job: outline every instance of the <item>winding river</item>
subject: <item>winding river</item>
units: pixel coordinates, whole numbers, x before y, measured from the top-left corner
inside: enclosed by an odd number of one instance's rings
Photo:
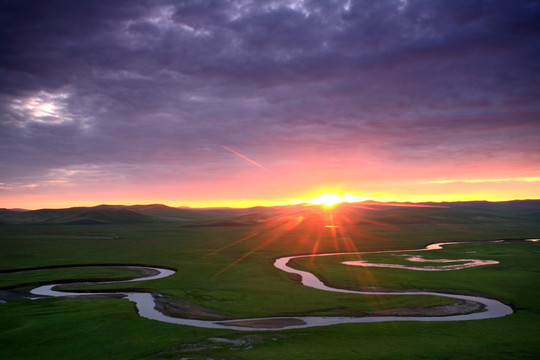
[[[301,278],[301,283],[305,286],[324,291],[369,295],[395,295],[399,296],[424,295],[438,296],[481,303],[485,307],[481,312],[459,315],[437,316],[381,316],[347,317],[313,316],[256,318],[250,319],[218,320],[197,320],[168,316],[157,310],[154,296],[150,293],[138,292],[117,292],[113,293],[87,292],[83,293],[62,291],[55,290],[56,284],[43,285],[30,291],[33,295],[52,297],[79,297],[101,295],[121,294],[125,298],[135,303],[139,315],[145,318],[170,323],[207,328],[214,328],[250,331],[293,329],[349,323],[364,323],[398,321],[451,321],[474,320],[502,317],[513,313],[512,309],[498,300],[474,296],[425,291],[360,291],[337,288],[326,285],[312,273],[293,268],[288,265],[292,259],[308,257],[384,253],[396,253],[438,250],[445,245],[461,243],[434,243],[422,249],[345,253],[332,253],[300,255],[279,258],[273,263],[276,268],[291,274],[298,274]],[[418,267],[390,264],[369,263],[364,261],[342,262],[350,266],[366,266],[391,267],[422,271],[444,271],[455,270],[499,263],[492,260],[459,259],[455,260],[426,260],[419,256],[406,255],[409,261],[451,263],[459,262],[463,264],[447,265],[436,267],[428,266]],[[174,274],[174,270],[155,267],[129,266],[131,268],[140,270],[150,274],[145,276],[123,281],[113,281],[85,284],[107,284],[154,280],[166,277]]]

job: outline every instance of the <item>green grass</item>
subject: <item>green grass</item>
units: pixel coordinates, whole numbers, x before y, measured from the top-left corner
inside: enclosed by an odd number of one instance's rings
[[[496,260],[501,263],[454,271],[429,272],[399,269],[352,266],[341,265],[341,261],[358,259],[358,256],[336,256],[294,259],[293,265],[304,269],[311,270],[321,278],[331,283],[341,283],[355,285],[364,285],[401,290],[421,290],[426,289],[456,292],[494,297],[512,305],[518,308],[531,309],[535,307],[536,300],[540,294],[540,267],[538,261],[540,257],[540,247],[538,243],[522,242],[488,243],[483,242],[470,244],[448,245],[442,250],[417,252],[428,259],[447,259],[472,258]],[[395,257],[390,254],[361,254],[362,259],[384,263],[395,262]],[[467,253],[471,251],[476,251],[476,253]]]
[[[475,258],[499,260],[500,264],[458,271],[428,273],[393,269],[348,267],[344,272],[336,257],[300,259],[302,267],[313,267],[316,273],[332,281],[397,289],[447,290],[495,297],[516,307],[518,313],[504,318],[476,321],[437,323],[402,322],[342,325],[287,331],[250,332],[204,329],[160,323],[138,317],[131,302],[114,299],[63,299],[23,300],[0,304],[0,359],[53,359],[66,356],[73,359],[177,359],[182,358],[291,359],[532,359],[540,356],[537,338],[540,315],[539,297],[540,243],[475,243],[448,247],[444,250],[420,253],[427,258]],[[284,255],[331,251],[402,249],[421,247],[430,242],[458,240],[483,240],[510,237],[539,237],[533,226],[519,227],[509,224],[482,226],[474,224],[448,228],[434,225],[367,226],[338,229],[337,237],[327,228],[303,225],[290,229],[278,224],[273,227],[263,226],[183,228],[173,223],[131,225],[48,225],[0,226],[0,269],[6,270],[42,266],[112,263],[139,264],[174,267],[179,271],[173,276],[159,280],[120,285],[96,286],[120,288],[142,287],[158,291],[169,297],[202,305],[228,316],[240,317],[304,314],[328,314],[337,309],[354,311],[445,303],[444,298],[395,296],[381,297],[330,293],[304,287],[273,267],[273,259]],[[73,268],[0,275],[0,287],[75,279],[132,277],[133,272],[112,268]],[[249,340],[250,345],[238,346],[211,341],[212,337]],[[391,255],[377,255],[379,262]]]
[[[69,282],[74,279],[86,281],[101,281],[124,280],[131,279],[139,275],[139,271],[124,268],[102,267],[77,267],[73,268],[65,268],[27,271],[15,273],[0,274],[0,288],[18,287],[22,286],[26,287],[35,286],[53,281],[60,282]]]
[[[140,318],[135,312],[132,304],[126,301],[95,299],[91,300],[65,299],[51,299],[49,300],[15,302],[2,305],[1,340],[0,357],[4,359],[51,359],[65,358],[76,359],[141,358],[159,351],[164,347],[171,346],[179,342],[194,341],[216,334],[221,335],[228,332],[213,331],[170,325]]]

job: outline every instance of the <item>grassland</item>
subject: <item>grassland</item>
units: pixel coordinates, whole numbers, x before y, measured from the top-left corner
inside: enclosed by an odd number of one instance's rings
[[[445,323],[400,322],[344,325],[296,330],[260,332],[203,329],[162,323],[138,317],[131,302],[114,299],[71,299],[13,300],[0,304],[0,359],[49,359],[63,357],[74,359],[352,359],[532,359],[540,357],[540,345],[537,340],[540,308],[536,300],[540,295],[540,244],[528,242],[475,243],[450,247],[440,251],[421,253],[427,258],[472,258],[499,260],[501,264],[458,271],[426,273],[393,269],[349,267],[343,272],[337,257],[304,259],[297,265],[311,269],[329,282],[375,286],[392,289],[419,289],[442,290],[496,297],[518,310],[513,315],[498,319]],[[117,288],[144,288],[158,292],[169,298],[203,307],[223,316],[234,318],[294,315],[336,314],[403,307],[436,305],[448,300],[437,298],[380,297],[327,293],[304,287],[272,266],[273,259],[280,256],[315,252],[364,251],[419,248],[431,242],[540,237],[536,220],[497,217],[497,222],[469,221],[470,209],[452,210],[451,221],[427,221],[423,212],[423,221],[384,221],[382,212],[375,221],[341,221],[338,228],[325,228],[329,221],[339,221],[338,214],[330,218],[328,213],[305,215],[271,216],[264,221],[246,222],[246,214],[235,214],[236,219],[213,222],[203,216],[204,226],[168,221],[86,224],[9,224],[0,226],[0,270],[81,264],[143,264],[173,267],[179,271],[171,277],[149,282],[106,286]],[[40,283],[82,279],[124,278],[134,275],[130,271],[113,268],[68,268],[0,274],[0,288],[11,290],[15,287],[24,289]],[[392,255],[377,255],[376,261],[387,261]]]

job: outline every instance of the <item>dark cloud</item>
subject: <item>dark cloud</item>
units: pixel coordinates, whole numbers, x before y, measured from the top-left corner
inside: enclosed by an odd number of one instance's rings
[[[373,1],[125,1],[108,2],[94,1],[2,1],[0,8],[0,141],[0,183],[19,183],[33,175],[38,178],[57,170],[96,165],[109,169],[115,164],[163,165],[162,172],[178,171],[194,179],[236,166],[220,145],[237,146],[266,161],[268,167],[279,163],[283,148],[292,156],[304,156],[306,148],[354,158],[359,147],[376,155],[390,157],[394,154],[416,154],[428,163],[431,157],[418,150],[433,148],[453,161],[472,149],[518,158],[524,156],[539,161],[540,61],[540,5],[539,1],[435,1],[431,0]],[[132,167],[115,166],[119,171],[132,172]]]

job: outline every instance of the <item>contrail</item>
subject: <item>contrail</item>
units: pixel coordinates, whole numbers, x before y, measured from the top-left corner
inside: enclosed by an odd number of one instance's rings
[[[223,148],[236,155],[241,158],[258,167],[268,172],[272,173],[272,171],[271,170],[243,155],[235,151],[224,145],[221,145]]]

